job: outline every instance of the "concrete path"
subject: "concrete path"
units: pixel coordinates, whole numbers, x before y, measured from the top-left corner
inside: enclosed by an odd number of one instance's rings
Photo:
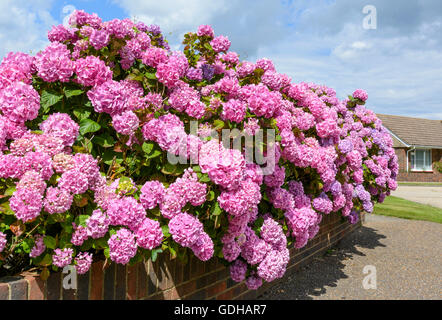
[[[393,194],[391,195],[401,198],[415,202],[429,205],[437,207],[442,208],[442,187],[418,186],[399,186],[397,190],[391,193]]]
[[[341,241],[335,249],[324,256],[316,259],[311,263],[282,281],[259,299],[277,300],[312,299],[427,299],[442,300],[442,224],[429,222],[405,220],[396,218],[372,215],[366,215],[366,221],[363,227]],[[363,289],[363,280],[368,274],[373,275],[373,269],[369,270],[367,274],[363,273],[364,266],[371,266],[376,267],[376,289]]]

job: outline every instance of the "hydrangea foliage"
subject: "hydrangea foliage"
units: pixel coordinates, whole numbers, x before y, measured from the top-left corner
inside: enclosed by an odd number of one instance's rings
[[[283,276],[290,258],[288,247],[303,248],[317,233],[323,215],[338,214],[355,224],[361,211],[372,212],[374,202],[382,202],[397,186],[398,165],[390,136],[374,113],[365,107],[368,93],[359,89],[345,100],[338,99],[334,90],[323,85],[293,82],[291,78],[277,71],[271,60],[243,61],[230,48],[230,40],[204,25],[184,36],[184,52],[172,52],[158,26],[123,20],[102,21],[97,15],[77,11],[70,17],[70,27],[56,26],[47,34],[51,44],[34,56],[21,53],[9,53],[0,64],[0,212],[0,266],[3,273],[16,261],[26,259],[25,268],[31,265],[41,267],[43,277],[68,265],[74,265],[79,274],[87,272],[93,260],[103,258],[122,264],[133,264],[148,258],[155,260],[158,254],[167,254],[186,262],[190,253],[203,261],[218,258],[230,267],[232,279],[254,289]],[[264,143],[262,153],[268,155],[274,170],[266,174],[262,165],[248,161],[243,148],[231,148],[230,144],[221,143],[209,133],[235,129],[252,138],[260,131],[275,130],[276,143]],[[170,154],[184,156],[186,161],[172,164]],[[190,130],[192,121],[198,121],[197,130]]]

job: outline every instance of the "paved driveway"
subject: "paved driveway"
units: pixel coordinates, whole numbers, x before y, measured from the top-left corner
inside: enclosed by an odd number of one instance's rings
[[[412,186],[399,186],[397,190],[391,193],[393,194],[391,195],[401,198],[415,202],[430,205],[437,207],[442,208],[442,187]]]
[[[324,256],[317,258],[311,263],[286,278],[259,299],[287,300],[334,299],[432,299],[438,300],[442,299],[442,224],[420,221],[407,220],[390,217],[371,215],[366,215],[366,222],[364,226],[342,240],[335,250]],[[369,274],[373,275],[373,270],[367,270],[368,274],[363,273],[364,267],[370,265],[376,267],[376,289],[364,289],[362,284],[365,277]]]

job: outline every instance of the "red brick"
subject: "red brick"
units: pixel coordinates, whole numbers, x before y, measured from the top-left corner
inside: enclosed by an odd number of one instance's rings
[[[118,300],[125,300],[126,298],[126,288],[127,266],[125,265],[120,264],[116,264],[116,268],[115,287],[115,299]]]
[[[127,300],[136,300],[137,298],[137,282],[138,264],[132,266],[128,266],[127,271]]]
[[[177,286],[183,282],[183,276],[184,266],[179,260],[175,259],[176,260],[177,260],[175,264],[175,273],[174,277],[175,281],[175,285]]]
[[[158,288],[160,291],[164,291],[172,286],[171,275],[169,269],[170,264],[170,260],[164,255],[163,254],[159,256],[157,266],[157,272],[158,284]]]
[[[154,263],[153,263],[150,258],[147,262],[148,268],[148,279],[147,295],[149,296],[157,292],[158,288],[158,281],[159,283],[158,276],[158,260]]]
[[[182,297],[190,294],[196,290],[196,281],[191,281],[177,287],[177,290],[180,296]]]
[[[91,271],[90,300],[103,300],[103,280],[104,274],[103,267],[104,263],[103,261],[99,261],[92,264]]]
[[[30,275],[25,277],[28,283],[28,296],[29,300],[44,300],[45,298],[46,282],[42,280],[39,276],[32,276]]]
[[[227,289],[227,286],[225,281],[221,281],[223,282],[220,282],[211,286],[212,287],[207,288],[208,296],[210,298],[217,295],[218,294],[222,292]]]
[[[148,275],[146,269],[147,263],[142,262],[138,264],[138,290],[137,299],[144,299],[147,295],[148,279]]]
[[[58,272],[56,273],[51,273],[48,279],[47,280],[47,299],[50,300],[60,300],[61,296],[62,280],[62,276],[61,278],[62,273]]]
[[[231,289],[221,294],[216,297],[218,301],[219,300],[231,300],[233,298],[234,292],[234,288]]]
[[[24,279],[20,279],[16,281],[9,282],[10,292],[10,299],[13,300],[28,300],[28,284],[26,280]]]
[[[6,283],[0,283],[0,300],[9,300],[9,285]]]

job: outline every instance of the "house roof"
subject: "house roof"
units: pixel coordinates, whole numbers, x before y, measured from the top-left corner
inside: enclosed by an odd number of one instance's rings
[[[392,133],[395,141],[395,146],[399,146],[399,144],[403,144],[403,146],[412,146],[433,147],[442,148],[442,120],[433,120],[391,115],[377,114],[378,118],[382,121],[383,125]]]

